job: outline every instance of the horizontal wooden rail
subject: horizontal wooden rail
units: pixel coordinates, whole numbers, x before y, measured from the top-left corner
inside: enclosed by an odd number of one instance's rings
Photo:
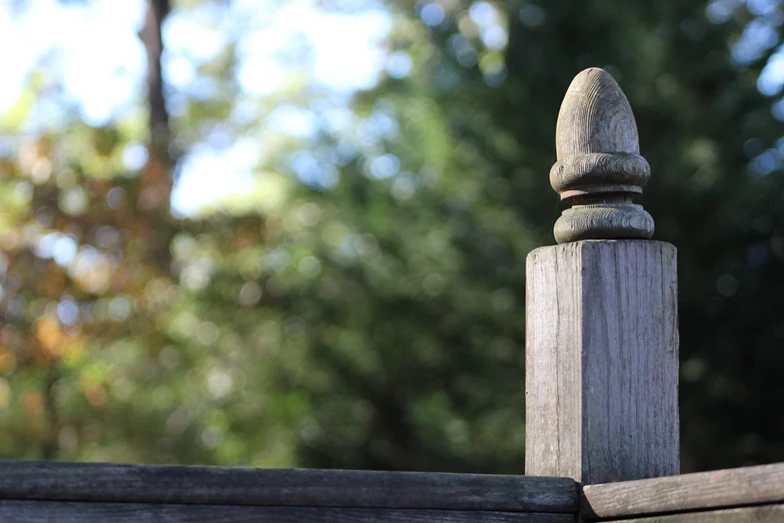
[[[134,522],[152,521],[281,522],[335,522],[466,523],[472,521],[491,523],[572,523],[578,512],[585,521],[656,523],[696,523],[773,522],[784,521],[784,463],[661,478],[582,486],[569,478],[467,474],[320,470],[293,470],[180,466],[0,461],[0,521],[50,521],[87,523],[118,520]]]
[[[0,461],[0,499],[13,500],[224,505],[295,507],[337,507],[354,508],[557,513],[576,514],[578,505],[577,486],[573,479],[518,476],[437,473],[345,471],[339,470],[298,470],[180,466]]]
[[[348,523],[574,523],[574,514],[454,510],[394,509],[302,507],[279,507],[220,505],[81,502],[0,500],[0,521],[6,522],[65,523],[100,523],[120,521],[124,523],[172,522],[183,523],[211,522],[218,523]]]
[[[722,510],[701,512],[694,512],[617,520],[611,520],[618,523],[781,523],[784,519],[784,505],[765,505],[759,506]]]
[[[636,517],[656,516],[665,514],[715,510],[727,508],[769,504],[784,503],[784,464],[774,464],[642,480],[585,486],[583,490],[580,510],[584,518],[590,520],[607,520]],[[721,518],[709,519],[705,516],[695,516],[691,519],[640,519],[640,521],[689,521],[758,521],[754,519],[730,519],[720,514]],[[778,515],[761,521],[784,521],[784,513],[780,507],[760,509],[760,514],[771,514]]]

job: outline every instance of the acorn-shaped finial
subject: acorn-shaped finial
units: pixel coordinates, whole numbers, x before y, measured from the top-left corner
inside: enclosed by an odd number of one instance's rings
[[[559,113],[556,132],[557,163],[550,170],[550,183],[570,207],[564,211],[554,226],[555,238],[558,244],[589,239],[648,239],[653,235],[654,220],[642,207],[632,202],[634,196],[642,193],[642,188],[650,178],[650,165],[640,154],[637,127],[629,102],[619,86],[609,73],[599,68],[590,68],[579,73],[572,82],[566,94]]]

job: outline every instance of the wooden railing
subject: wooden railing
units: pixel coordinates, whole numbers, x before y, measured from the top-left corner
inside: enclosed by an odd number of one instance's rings
[[[4,461],[0,463],[0,521],[46,522],[164,521],[181,522],[366,522],[439,523],[444,522],[531,523],[574,523],[579,516],[584,521],[637,521],[641,523],[754,522],[771,523],[784,521],[784,463],[616,483],[581,486],[571,478],[431,473],[379,472],[332,470],[291,470],[209,467]]]
[[[581,489],[580,512],[586,521],[636,521],[648,523],[746,522],[775,523],[784,522],[784,464],[775,464],[617,483],[585,486]]]
[[[650,166],[640,154],[635,120],[625,95],[609,74],[596,68],[578,74],[568,91],[558,119],[556,146],[558,160],[550,174],[551,183],[568,207],[554,227],[558,245],[535,250],[527,259],[526,436],[526,476],[301,470],[26,462],[0,461],[0,522],[210,521],[219,522],[404,522],[563,523],[585,521],[637,521],[641,523],[784,522],[784,464],[679,476],[678,355],[676,249],[671,245],[650,240],[654,226],[652,217],[632,200],[650,178]]]
[[[492,475],[324,470],[284,470],[241,468],[26,462],[0,462],[0,521],[81,521],[85,523],[117,521],[311,522],[478,522],[572,523],[578,507],[578,493],[574,479]]]

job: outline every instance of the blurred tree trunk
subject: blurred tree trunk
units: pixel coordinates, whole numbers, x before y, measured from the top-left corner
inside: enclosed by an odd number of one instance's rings
[[[144,213],[150,217],[148,221],[150,236],[149,253],[161,269],[169,263],[169,245],[172,235],[167,233],[172,228],[164,226],[170,217],[170,198],[173,185],[173,169],[177,160],[171,155],[171,143],[172,137],[170,119],[165,100],[162,67],[162,58],[164,47],[162,36],[162,26],[170,11],[170,0],[146,0],[146,12],[143,26],[138,34],[145,48],[147,60],[147,69],[148,141],[147,148],[149,157],[137,195],[137,204]]]
[[[147,97],[149,109],[149,124],[151,161],[158,161],[165,164],[171,163],[171,158],[169,154],[169,146],[171,135],[169,116],[166,106],[163,89],[162,66],[161,60],[163,51],[162,30],[163,23],[170,11],[169,0],[146,0],[146,11],[144,25],[138,34],[145,48],[147,59]]]

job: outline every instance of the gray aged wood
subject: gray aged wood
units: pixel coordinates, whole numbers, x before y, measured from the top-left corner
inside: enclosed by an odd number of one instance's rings
[[[766,505],[760,506],[725,510],[664,515],[631,519],[615,520],[611,521],[627,523],[781,523],[784,519],[784,505]]]
[[[43,462],[0,461],[0,499],[210,504],[422,509],[478,510],[573,513],[577,512],[577,489],[574,481],[567,478],[545,478],[495,475],[375,472],[328,470],[296,470],[208,467],[98,464]]]
[[[537,249],[527,257],[526,396],[526,474],[541,476],[567,476],[587,485],[678,474],[679,468],[678,360],[676,249],[668,243],[638,240],[584,241]]]
[[[195,523],[209,522],[224,523],[413,523],[574,523],[574,515],[533,513],[476,511],[326,508],[302,507],[269,507],[225,505],[148,504],[2,500],[0,504],[0,521],[7,523],[44,523],[48,522],[67,523],[108,523],[120,521],[130,523],[166,522]]]
[[[581,511],[586,518],[617,518],[671,512],[678,512],[770,503],[784,503],[784,463],[682,475],[672,477],[587,486],[584,487]]]
[[[557,162],[550,171],[551,186],[561,195],[561,199],[570,206],[555,223],[554,233],[557,243],[591,239],[651,238],[654,228],[653,218],[640,206],[632,202],[632,197],[640,193],[650,177],[649,163],[640,155],[636,122],[627,98],[613,78],[602,69],[590,68],[577,75],[568,89],[559,112],[556,133]]]

